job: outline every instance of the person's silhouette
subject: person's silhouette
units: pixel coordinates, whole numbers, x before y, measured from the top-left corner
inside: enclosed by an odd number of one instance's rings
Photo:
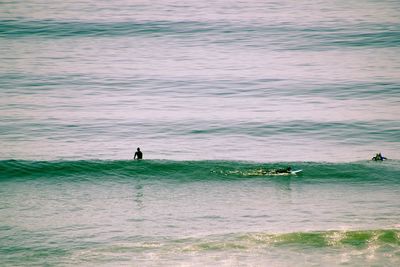
[[[376,156],[373,157],[372,160],[377,161],[382,161],[388,159],[386,157],[382,156],[382,154],[381,153],[377,153]]]
[[[143,158],[143,153],[141,152],[139,147],[138,146],[137,150],[134,155],[134,161],[135,159],[139,160]]]

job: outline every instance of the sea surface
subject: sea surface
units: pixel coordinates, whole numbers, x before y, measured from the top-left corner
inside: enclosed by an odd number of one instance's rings
[[[0,1],[0,266],[400,266],[400,2],[396,0],[341,0],[223,1],[69,0]],[[276,175],[273,170],[289,167],[303,172],[296,175]],[[144,161],[132,161],[137,146],[143,151]],[[382,162],[370,161],[371,157],[380,152],[389,159]]]

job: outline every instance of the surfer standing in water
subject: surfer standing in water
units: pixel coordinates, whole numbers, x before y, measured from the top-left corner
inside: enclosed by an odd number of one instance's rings
[[[143,153],[141,152],[139,147],[138,146],[137,150],[134,155],[134,160],[141,160],[143,157]]]

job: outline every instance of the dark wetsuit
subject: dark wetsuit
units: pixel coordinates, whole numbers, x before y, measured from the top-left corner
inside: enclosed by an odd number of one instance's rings
[[[379,155],[374,156],[372,159],[372,160],[377,161],[382,161],[388,159],[386,157],[382,157],[384,156],[377,154]]]
[[[135,151],[134,159],[142,159],[143,157],[143,153],[141,151],[137,151],[136,153]]]
[[[290,173],[291,171],[291,167],[289,167],[285,169],[278,169],[274,171],[277,173]]]

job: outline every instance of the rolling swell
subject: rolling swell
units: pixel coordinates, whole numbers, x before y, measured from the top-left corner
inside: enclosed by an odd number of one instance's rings
[[[163,96],[187,96],[191,97],[195,96],[230,97],[262,97],[269,96],[280,97],[297,96],[305,98],[311,96],[321,96],[326,98],[343,100],[352,99],[362,99],[360,100],[370,99],[374,100],[379,99],[399,103],[399,86],[397,82],[390,81],[358,82],[337,82],[333,84],[324,84],[304,85],[297,83],[287,86],[283,86],[285,80],[279,79],[244,79],[244,78],[228,80],[218,79],[202,78],[190,79],[181,77],[172,79],[167,79],[160,77],[153,77],[149,78],[131,75],[123,77],[103,77],[95,75],[60,74],[58,75],[38,75],[18,73],[2,73],[0,77],[2,80],[2,93],[13,96],[20,92],[37,95],[46,93],[55,92],[67,83],[76,86],[69,89],[73,91],[88,87],[104,89],[112,88],[124,93],[129,91],[133,85],[136,86],[136,94],[145,96],[149,94],[148,89],[139,87],[143,84],[154,84],[150,95]],[[237,85],[243,84],[243,87]],[[32,90],[33,87],[38,90]]]
[[[341,182],[399,183],[398,174],[400,168],[399,161],[391,160],[384,162],[374,162],[366,161],[347,163],[286,162],[270,163],[239,162],[233,161],[177,161],[157,160],[135,161],[120,160],[112,161],[92,160],[70,161],[36,161],[14,160],[2,160],[0,164],[0,180],[21,179],[43,179],[62,178],[67,180],[71,178],[92,179],[113,178],[136,179],[174,179],[188,182],[202,180],[223,180],[254,179],[259,178],[267,180],[286,179],[293,177],[300,182]],[[260,171],[281,168],[291,165],[293,169],[303,169],[302,174],[297,176],[276,176]]]
[[[35,21],[2,20],[0,26],[0,36],[17,37],[26,37],[33,36],[53,38],[70,37],[79,37],[83,36],[94,37],[131,36],[151,36],[153,37],[174,34],[191,34],[203,32],[209,32],[213,31],[210,25],[198,22],[185,21],[183,22],[157,21],[131,22],[93,22],[71,21],[39,20]]]
[[[143,21],[109,22],[60,21],[48,19],[44,20],[23,21],[19,20],[0,20],[0,37],[14,38],[29,37],[55,38],[80,37],[103,37],[136,36],[186,38],[202,38],[210,35],[214,37],[212,43],[223,44],[241,43],[246,46],[257,47],[265,47],[265,40],[272,40],[271,45],[277,42],[281,44],[279,49],[319,49],[341,47],[398,47],[400,43],[399,39],[400,27],[396,24],[372,24],[368,23],[357,25],[350,25],[332,28],[327,26],[313,27],[290,25],[285,26],[277,25],[269,25],[261,26],[257,24],[245,23],[230,23],[223,21],[210,22],[188,21]],[[249,44],[248,40],[252,40],[252,44]]]

